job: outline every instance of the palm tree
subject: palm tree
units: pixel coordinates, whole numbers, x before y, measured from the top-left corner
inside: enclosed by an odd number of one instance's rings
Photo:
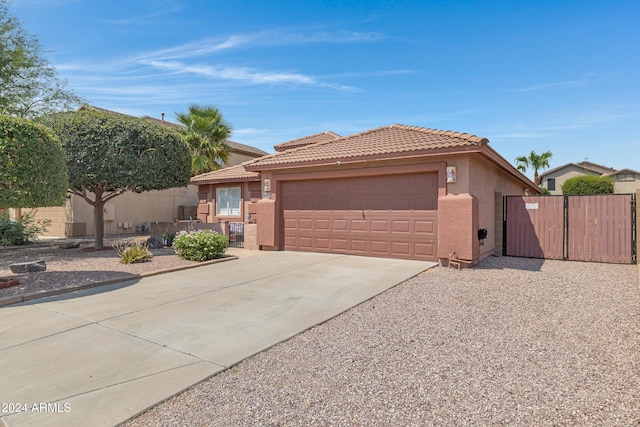
[[[553,155],[549,150],[539,155],[532,151],[528,156],[520,156],[515,159],[517,166],[518,170],[525,173],[529,167],[534,170],[534,185],[540,185],[540,182],[538,172],[540,169],[544,169],[549,167],[549,161]]]
[[[228,161],[231,150],[227,142],[232,132],[231,126],[225,121],[220,111],[216,107],[193,104],[188,107],[188,113],[176,113],[177,121],[183,125],[179,130],[190,149],[192,157],[192,176],[219,169]]]

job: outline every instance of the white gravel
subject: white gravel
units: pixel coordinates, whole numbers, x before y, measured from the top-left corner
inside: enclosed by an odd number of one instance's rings
[[[640,296],[637,266],[506,258],[489,258],[472,270],[432,269],[331,320],[251,358],[191,388],[129,422],[127,426],[320,426],[529,425],[545,426],[568,425],[640,426]]]

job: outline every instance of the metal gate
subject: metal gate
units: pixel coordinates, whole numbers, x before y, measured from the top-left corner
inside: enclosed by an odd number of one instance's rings
[[[631,194],[615,195],[563,196],[506,196],[504,200],[504,229],[503,254],[508,256],[620,263],[636,263],[635,242],[636,236],[635,195]]]
[[[244,248],[244,222],[229,222],[229,238],[228,247]]]

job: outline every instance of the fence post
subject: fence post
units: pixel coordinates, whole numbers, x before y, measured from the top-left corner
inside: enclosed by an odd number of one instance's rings
[[[503,204],[504,206],[503,196],[502,192],[494,192],[494,208],[495,212],[494,235],[494,256],[498,256],[498,257],[503,255],[503,244],[504,222],[504,211]]]
[[[638,243],[638,218],[640,218],[640,187],[636,191],[636,212],[635,223],[630,225],[632,230],[633,230],[636,241],[636,264],[638,264],[638,268],[640,268],[640,264],[638,261],[638,249],[640,249],[640,243]]]

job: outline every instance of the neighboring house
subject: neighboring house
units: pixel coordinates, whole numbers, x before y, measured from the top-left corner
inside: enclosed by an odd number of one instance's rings
[[[618,170],[605,166],[586,161],[575,163],[569,163],[544,172],[540,176],[541,187],[547,189],[551,195],[562,195],[562,186],[567,179],[573,178],[579,176],[609,176],[614,182],[614,192],[620,194],[629,193],[633,193],[640,188],[640,172],[629,169]]]
[[[196,219],[197,215],[198,194],[196,184],[186,187],[140,193],[127,192],[106,203],[104,216],[105,224],[105,235],[133,234],[139,232],[149,224],[155,222],[172,222],[176,220],[185,220]],[[93,220],[94,214],[93,207],[80,197],[73,195],[68,195],[64,206],[56,207],[39,208],[35,210],[37,219],[50,219],[51,223],[45,235],[61,237],[79,237],[92,236],[94,232]],[[228,161],[224,166],[232,166],[269,154],[265,151],[246,145],[231,141],[227,141],[232,151]],[[178,125],[165,121],[162,113],[162,119],[157,119],[147,116],[140,118],[173,127]],[[91,109],[121,114],[91,106],[84,106],[80,109]],[[29,212],[27,208],[22,212]]]
[[[271,250],[294,250],[427,260],[445,260],[455,251],[459,258],[476,261],[489,255],[502,253],[502,195],[538,194],[540,189],[490,147],[487,139],[468,134],[399,125],[392,125],[344,137],[331,133],[320,134],[276,145],[281,151],[233,167],[193,177],[191,182],[199,187],[198,218],[204,222],[245,222],[245,246]],[[479,240],[480,230],[486,230],[486,239]],[[313,141],[323,134],[319,142]]]

